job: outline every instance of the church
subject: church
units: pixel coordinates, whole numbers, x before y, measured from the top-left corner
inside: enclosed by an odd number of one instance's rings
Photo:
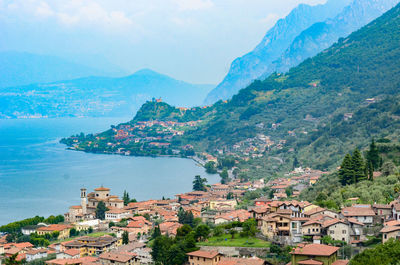
[[[114,195],[110,195],[110,188],[100,187],[93,190],[95,191],[87,194],[86,188],[81,188],[81,204],[72,206],[69,208],[69,212],[64,214],[65,217],[65,221],[71,223],[95,219],[95,213],[97,206],[100,201],[104,202],[104,203],[108,209],[122,209],[124,206],[123,200],[119,199],[119,197]]]

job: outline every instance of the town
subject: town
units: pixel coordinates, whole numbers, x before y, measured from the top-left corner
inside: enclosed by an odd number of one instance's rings
[[[193,232],[194,244],[181,260],[189,264],[292,264],[318,264],[331,265],[348,264],[348,259],[366,248],[371,241],[378,240],[384,243],[393,238],[398,239],[400,231],[400,197],[387,204],[357,204],[357,198],[351,198],[352,206],[344,207],[339,211],[324,208],[307,201],[299,201],[297,197],[303,189],[315,185],[323,174],[328,173],[316,170],[297,168],[284,177],[268,181],[263,179],[244,182],[238,179],[231,179],[225,184],[206,185],[206,180],[196,176],[193,182],[193,191],[178,194],[173,198],[164,198],[137,202],[129,197],[129,193],[125,192],[122,198],[111,194],[111,189],[101,186],[88,193],[85,187],[80,190],[80,204],[71,206],[64,216],[53,217],[48,220],[36,219],[27,225],[15,223],[2,227],[3,235],[0,240],[1,264],[11,259],[22,263],[43,262],[34,264],[61,265],[155,264],[160,263],[160,254],[156,251],[158,239],[162,237],[180,239]],[[283,250],[286,246],[290,246],[284,255]],[[258,198],[255,194],[262,194]]]

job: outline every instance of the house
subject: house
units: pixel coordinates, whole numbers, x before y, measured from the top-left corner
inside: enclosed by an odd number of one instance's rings
[[[114,208],[105,212],[105,220],[112,221],[114,221],[128,218],[128,217],[132,216],[131,212],[130,210],[115,208]]]
[[[259,198],[254,201],[256,207],[257,206],[265,206],[272,202],[272,200],[265,197],[260,197],[262,198]]]
[[[57,259],[49,260],[45,262],[48,265],[92,265],[98,261],[99,259],[96,257],[86,256],[88,257],[83,257],[76,259]]]
[[[326,234],[329,236],[334,240],[338,240],[346,242],[347,244],[350,243],[351,238],[350,237],[350,227],[347,221],[339,219],[331,219],[333,220],[328,220],[323,223],[323,228],[326,229]]]
[[[380,219],[379,221],[383,223],[384,221],[389,219],[392,215],[392,206],[388,204],[373,204],[372,207],[375,213]]]
[[[56,258],[59,259],[73,259],[80,258],[80,253],[81,253],[79,249],[68,249],[61,252],[57,253]]]
[[[380,230],[380,232],[382,235],[382,243],[384,243],[390,239],[393,238],[396,240],[400,240],[400,223],[395,224],[386,226]]]
[[[222,255],[218,252],[214,251],[211,252],[199,250],[193,252],[187,253],[188,259],[188,263],[191,265],[217,265],[221,260]]]
[[[343,208],[341,212],[344,217],[349,218],[354,218],[359,222],[363,223],[363,224],[368,226],[372,226],[374,222],[374,218],[376,215],[374,211],[370,205],[367,205],[357,204],[350,207],[347,207]]]
[[[58,232],[59,234],[58,239],[64,239],[69,237],[69,233],[72,226],[68,225],[60,224],[52,224],[48,226],[44,226],[37,229],[37,234],[40,235],[51,234],[55,232]]]
[[[171,235],[175,236],[177,233],[177,229],[181,227],[182,225],[182,224],[174,222],[164,222],[159,225],[160,229],[162,235]]]
[[[129,232],[131,233],[138,234],[146,234],[150,231],[152,227],[152,223],[147,220],[142,216],[137,216],[130,218],[130,219],[128,223],[127,228],[129,228]]]
[[[76,249],[80,250],[80,256],[82,257],[88,255],[99,255],[104,252],[109,251],[116,248],[122,244],[122,240],[111,236],[91,237],[87,236],[83,236],[75,240],[65,243],[64,246],[66,250],[71,249]]]
[[[392,204],[392,218],[395,220],[400,220],[400,203],[396,203]]]
[[[30,249],[26,251],[25,256],[27,262],[29,262],[37,259],[46,258],[48,255],[48,253],[46,249]]]
[[[313,219],[307,222],[302,225],[302,232],[303,236],[321,236],[322,232],[322,221],[318,219]]]
[[[279,214],[275,213],[271,213],[263,218],[262,221],[261,231],[263,235],[269,238],[272,238],[276,236],[289,236],[290,234],[290,229],[291,217],[287,215]]]
[[[23,235],[29,235],[36,232],[37,229],[41,227],[48,226],[45,224],[41,223],[37,225],[28,225],[21,228],[21,231]]]
[[[227,212],[223,214],[215,216],[215,224],[220,224],[234,221],[238,221],[243,222],[251,218],[251,213],[246,210],[242,209],[240,210],[238,210]]]
[[[295,265],[304,265],[308,264],[313,265],[331,265],[344,264],[342,265],[348,264],[348,261],[338,262],[338,252],[339,248],[331,246],[320,244],[299,244],[291,253],[291,262],[288,264]]]
[[[113,264],[118,265],[128,265],[139,264],[138,257],[137,259],[137,254],[128,252],[106,252],[99,255],[99,262],[104,265],[109,265]]]
[[[235,200],[217,200],[213,201],[210,201],[210,209],[213,210],[234,210],[237,205],[237,201]]]
[[[256,257],[248,258],[239,258],[227,257],[223,257],[222,256],[221,261],[218,262],[218,265],[263,265],[267,263],[265,261],[261,259]]]

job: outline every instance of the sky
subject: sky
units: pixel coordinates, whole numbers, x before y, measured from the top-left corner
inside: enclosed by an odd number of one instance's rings
[[[0,51],[19,51],[63,57],[71,61],[101,68],[120,69],[129,74],[143,68],[148,68],[186,82],[216,84],[224,78],[232,61],[250,51],[257,45],[268,30],[281,18],[285,16],[300,3],[313,5],[327,2],[325,0],[0,0]]]

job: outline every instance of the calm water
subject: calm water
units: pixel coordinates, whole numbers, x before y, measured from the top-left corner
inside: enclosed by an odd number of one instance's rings
[[[91,190],[101,185],[111,188],[111,194],[122,196],[123,191],[127,190],[131,197],[141,200],[153,198],[172,197],[176,194],[191,190],[193,177],[197,174],[207,178],[211,184],[218,181],[217,175],[209,175],[190,159],[166,158],[129,157],[113,155],[88,154],[81,152],[66,150],[64,145],[58,143],[60,138],[81,132],[89,133],[105,130],[109,125],[128,120],[128,118],[100,118],[82,119],[72,118],[70,119],[0,120],[0,225],[13,221],[37,215],[46,216],[53,214],[62,214],[67,212],[69,206],[79,204],[80,188],[85,187]]]

